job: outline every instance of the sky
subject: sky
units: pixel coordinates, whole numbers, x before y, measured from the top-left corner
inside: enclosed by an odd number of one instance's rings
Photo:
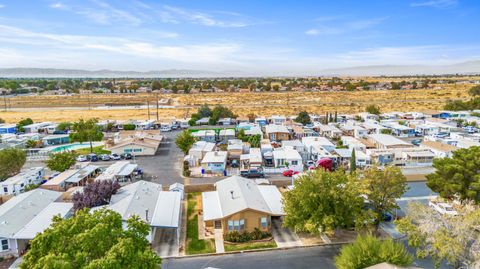
[[[480,59],[480,0],[339,0],[335,1],[221,0],[161,1],[137,0],[133,1],[123,0],[0,0],[0,68],[17,67],[60,68],[96,70],[105,69],[125,71],[143,71],[173,69],[188,69],[221,72],[255,72],[259,74],[312,74],[325,69],[372,65],[444,65]]]

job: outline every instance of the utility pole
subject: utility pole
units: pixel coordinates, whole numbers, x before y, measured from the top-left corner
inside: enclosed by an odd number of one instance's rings
[[[6,93],[4,93],[4,107],[5,113],[7,110],[7,106]]]
[[[158,100],[159,96],[158,91],[156,94],[156,119],[158,123],[159,119],[159,98]]]
[[[149,101],[149,95],[147,95],[147,106],[148,120],[150,120],[150,116]]]

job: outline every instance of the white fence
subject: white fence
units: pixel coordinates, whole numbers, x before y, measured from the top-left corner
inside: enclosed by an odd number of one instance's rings
[[[278,174],[282,173],[287,170],[289,169],[287,167],[279,168],[270,168],[264,167],[266,168],[263,168],[264,173],[267,174]]]

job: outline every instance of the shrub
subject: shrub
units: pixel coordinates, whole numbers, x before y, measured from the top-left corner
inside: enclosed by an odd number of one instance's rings
[[[262,231],[257,228],[252,232],[243,232],[233,231],[228,233],[224,236],[224,240],[234,243],[242,243],[254,240],[260,240],[271,237],[271,234],[268,232]]]

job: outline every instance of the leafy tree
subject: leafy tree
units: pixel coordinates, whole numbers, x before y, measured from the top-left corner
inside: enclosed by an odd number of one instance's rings
[[[61,131],[65,131],[70,129],[72,125],[72,123],[70,122],[62,122],[58,124],[57,129]]]
[[[31,118],[28,118],[20,120],[17,124],[17,129],[19,132],[23,132],[25,131],[24,126],[28,125],[33,124],[33,120]]]
[[[37,235],[31,242],[31,247],[24,257],[20,267],[36,269],[45,268],[147,268],[159,268],[161,260],[150,247],[146,238],[151,227],[137,216],[130,217],[126,223],[126,228],[123,227],[121,215],[113,211],[104,209],[89,213],[86,209],[77,212],[72,218],[64,219],[58,216],[54,217],[52,225],[42,233]]]
[[[469,90],[469,94],[472,96],[480,96],[480,85],[478,85],[473,87]]]
[[[212,111],[212,112],[211,116],[209,120],[209,124],[213,125],[217,124],[218,120],[221,118],[236,118],[237,116],[229,109],[228,108],[221,105],[216,105]]]
[[[261,135],[257,134],[257,135],[248,136],[246,140],[250,145],[252,147],[256,148],[260,147],[261,139]]]
[[[75,122],[72,126],[73,133],[69,134],[72,141],[76,141],[81,143],[86,142],[90,142],[90,152],[93,152],[93,148],[92,141],[98,141],[102,140],[103,136],[100,126],[97,125],[98,120],[94,119],[90,119],[86,121],[82,119],[78,122]]]
[[[161,87],[161,83],[157,80],[154,80],[151,85],[152,90],[160,90],[162,86]]]
[[[205,104],[201,106],[200,106],[197,113],[198,114],[198,118],[210,117],[212,114],[212,110],[208,107],[209,106]]]
[[[27,140],[25,143],[26,148],[33,148],[37,147],[37,143],[38,145],[37,141],[33,140]]]
[[[403,244],[395,242],[391,239],[385,240],[381,240],[371,235],[359,235],[354,243],[342,247],[339,255],[335,257],[335,264],[338,269],[361,269],[381,263],[385,262],[399,266],[408,266],[412,264],[415,258],[405,248]]]
[[[135,130],[136,128],[135,124],[124,124],[123,127],[124,130]]]
[[[479,171],[480,163],[480,147],[476,146],[465,149],[460,149],[454,152],[452,158],[446,158],[434,159],[433,165],[436,170],[435,172],[426,176],[427,180],[427,186],[434,191],[439,193],[441,197],[450,199],[457,198],[463,201],[468,200],[473,200],[478,204],[480,201],[480,175]]]
[[[248,138],[245,133],[245,131],[243,128],[239,130],[238,133],[237,138],[245,142],[246,138],[247,140]]]
[[[75,164],[76,160],[76,154],[72,152],[66,151],[63,152],[54,154],[51,154],[49,158],[46,162],[48,168],[55,171],[62,172],[68,169],[73,165]]]
[[[477,250],[480,245],[480,238],[478,235],[478,228],[480,224],[480,209],[469,206],[463,207],[457,216],[450,216],[442,215],[433,209],[425,205],[418,203],[410,203],[407,208],[406,216],[396,222],[398,230],[402,233],[407,235],[409,245],[416,249],[416,256],[423,259],[429,257],[433,259],[437,268],[442,262],[447,262],[455,268],[459,268],[462,264],[466,268],[476,268],[480,263],[480,252]]]
[[[295,122],[298,122],[302,124],[303,125],[311,124],[311,120],[309,115],[308,112],[304,111],[303,111],[298,114],[299,115],[295,118]]]
[[[19,173],[26,161],[26,154],[24,150],[13,148],[8,149],[0,150],[0,180],[4,180],[9,177],[13,176]]]
[[[74,204],[74,209],[79,210],[85,208],[90,208],[104,205],[108,204],[110,200],[112,195],[116,193],[120,187],[119,183],[117,181],[103,180],[98,180],[88,184],[84,187],[82,192],[77,192],[73,194],[72,200]]]
[[[311,172],[298,178],[295,182],[295,187],[290,191],[283,194],[284,209],[286,213],[284,221],[284,225],[297,231],[303,231],[313,233],[325,232],[328,233],[333,233],[336,228],[347,228],[355,226],[357,216],[362,215],[363,199],[360,195],[360,182],[356,180],[353,176],[342,171],[328,172],[319,169]]]
[[[350,172],[352,173],[356,171],[356,160],[355,149],[352,149],[352,152],[350,162]]]
[[[365,111],[371,114],[378,115],[380,115],[381,114],[380,109],[380,107],[372,104],[373,105],[368,105],[365,109]]]
[[[181,149],[184,154],[188,154],[188,152],[192,146],[195,142],[195,139],[188,130],[184,130],[177,138],[176,141],[176,145]]]
[[[392,166],[388,166],[381,170],[377,167],[374,166],[366,170],[363,175],[363,179],[366,185],[366,196],[375,213],[376,220],[375,223],[378,228],[383,213],[386,212],[392,213],[394,209],[398,208],[396,201],[396,199],[401,197],[408,189],[406,178],[398,167]]]
[[[5,120],[1,118],[0,119],[0,124],[4,124],[5,122]]]

